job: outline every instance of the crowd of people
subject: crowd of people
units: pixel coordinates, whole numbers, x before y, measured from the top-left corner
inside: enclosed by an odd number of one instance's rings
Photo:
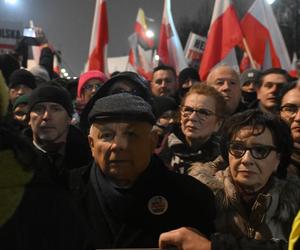
[[[289,76],[285,69],[271,68],[264,71],[252,69],[239,73],[227,65],[219,65],[213,68],[205,81],[200,81],[197,70],[187,67],[177,75],[173,67],[159,64],[153,71],[152,78],[148,80],[133,72],[114,72],[110,77],[96,70],[86,72],[80,75],[77,81],[62,79],[42,63],[31,70],[20,68],[17,61],[10,55],[0,55],[0,249],[65,249],[158,248],[165,249],[174,247],[185,250],[265,249],[269,250],[300,249],[300,226],[299,222],[300,194],[300,81]]]

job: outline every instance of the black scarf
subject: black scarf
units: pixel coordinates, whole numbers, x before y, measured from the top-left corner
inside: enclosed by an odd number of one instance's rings
[[[103,214],[110,230],[112,232],[114,241],[113,246],[121,247],[132,245],[130,244],[142,238],[147,239],[146,242],[152,242],[153,234],[149,231],[152,223],[147,206],[147,203],[151,197],[158,194],[156,185],[153,185],[153,180],[156,180],[161,173],[155,164],[149,164],[149,166],[133,185],[129,188],[119,188],[108,179],[102,172],[97,164],[94,163],[91,170],[90,179],[92,185],[95,191],[98,200],[103,212]],[[124,237],[124,235],[128,235],[128,237]]]

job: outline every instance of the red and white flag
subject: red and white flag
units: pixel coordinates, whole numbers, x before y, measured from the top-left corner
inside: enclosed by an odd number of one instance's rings
[[[159,60],[164,64],[169,65],[175,68],[177,74],[183,69],[187,67],[187,64],[184,55],[182,47],[174,24],[172,15],[171,10],[171,5],[170,0],[164,0],[164,7],[161,27],[160,32],[159,44],[157,52],[159,56]]]
[[[146,78],[150,80],[152,76],[153,65],[152,64],[152,54],[153,54],[152,50],[154,45],[154,41],[152,37],[147,36],[146,31],[147,33],[148,28],[144,11],[140,8],[138,11],[137,18],[135,24],[135,29],[134,27],[135,32],[128,38],[130,47],[129,55],[128,60],[127,70],[133,71],[138,73]]]
[[[236,46],[242,43],[243,36],[240,27],[239,21],[233,6],[230,0],[215,0],[215,3],[211,23],[209,30],[206,44],[200,67],[199,72],[201,79],[204,80],[206,79],[209,72],[214,66],[221,62],[225,60],[227,64],[233,67],[238,70],[238,64],[236,59],[234,50]],[[235,62],[229,62],[233,60]]]
[[[248,44],[249,49],[254,60],[260,65],[263,70],[273,67],[279,67],[284,69],[288,71],[291,69],[291,64],[289,56],[287,51],[286,46],[271,7],[265,0],[256,0],[249,9],[245,16],[243,18],[241,22],[241,27],[245,38]]]
[[[154,42],[153,37],[149,37],[151,36],[147,35],[148,27],[144,11],[140,8],[139,8],[135,24],[135,33],[137,34],[138,42],[144,49],[152,49],[154,46]]]
[[[141,75],[146,78],[146,79],[151,80],[152,76],[152,72],[153,68],[152,63],[152,50],[146,50],[139,44],[138,40],[137,33],[133,33],[128,39],[129,40],[130,48],[128,59],[128,61],[127,70],[135,72]]]
[[[92,30],[90,44],[89,55],[86,67],[85,66],[85,71],[96,70],[103,72],[108,75],[107,58],[108,33],[108,22],[107,15],[106,0],[97,0],[95,10]]]

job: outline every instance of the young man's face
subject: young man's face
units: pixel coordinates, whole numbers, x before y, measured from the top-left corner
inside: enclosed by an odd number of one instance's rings
[[[155,72],[154,72],[151,83],[150,82],[151,91],[154,96],[170,96],[174,95],[178,87],[177,84],[176,78],[171,70],[159,70]]]
[[[285,76],[281,74],[272,73],[263,77],[261,86],[257,89],[257,98],[260,102],[260,104],[265,110],[272,111],[276,106],[276,98],[279,91],[283,84],[287,83],[287,80]]]

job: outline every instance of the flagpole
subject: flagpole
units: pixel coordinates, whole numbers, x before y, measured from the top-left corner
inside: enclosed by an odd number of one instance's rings
[[[252,68],[257,69],[253,58],[251,53],[247,42],[245,38],[243,36],[242,42],[243,40],[243,44],[245,48],[247,54],[248,54]]]

